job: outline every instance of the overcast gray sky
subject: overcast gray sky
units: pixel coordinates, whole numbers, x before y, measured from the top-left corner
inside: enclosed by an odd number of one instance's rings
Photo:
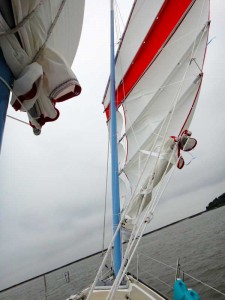
[[[86,9],[82,37],[73,68],[83,88],[81,96],[58,105],[61,115],[57,121],[46,125],[40,137],[34,136],[31,129],[26,125],[7,119],[0,161],[0,277],[0,289],[47,271],[95,252],[101,249],[107,151],[107,130],[101,102],[109,72],[109,23],[108,0],[86,0]],[[217,196],[225,192],[225,158],[223,149],[225,145],[224,123],[225,117],[225,81],[224,77],[225,63],[224,59],[225,39],[225,0],[211,0],[211,21],[210,38],[215,37],[208,47],[204,70],[205,74],[198,107],[191,128],[194,137],[199,141],[194,153],[195,158],[191,164],[182,170],[176,171],[156,211],[155,216],[149,230],[156,228],[205,209],[206,205]],[[8,114],[26,120],[24,113],[15,113],[10,107]],[[123,12],[131,6],[132,0],[122,0]]]

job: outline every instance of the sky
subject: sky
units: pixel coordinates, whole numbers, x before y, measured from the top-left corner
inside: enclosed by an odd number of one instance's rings
[[[100,250],[102,245],[102,233],[105,193],[107,150],[108,145],[106,120],[103,112],[102,99],[109,72],[109,22],[108,1],[99,0],[96,7],[96,1],[86,0],[86,6],[83,29],[80,43],[73,67],[82,87],[81,96],[58,105],[61,114],[58,121],[45,125],[41,136],[34,136],[30,127],[7,117],[0,161],[0,290],[24,280],[43,273]],[[225,158],[223,148],[225,144],[224,124],[225,116],[225,85],[224,77],[225,61],[223,61],[225,45],[225,14],[225,0],[211,0],[211,25],[209,39],[214,38],[208,46],[204,70],[204,79],[198,106],[190,129],[199,143],[193,153],[195,160],[182,170],[176,170],[156,210],[154,218],[148,229],[149,231],[204,210],[207,204],[225,191]],[[132,0],[122,0],[121,11],[125,18],[132,3]],[[9,107],[8,114],[26,121],[26,116],[22,113],[16,113]],[[107,199],[108,226],[111,222],[110,211],[110,199]]]

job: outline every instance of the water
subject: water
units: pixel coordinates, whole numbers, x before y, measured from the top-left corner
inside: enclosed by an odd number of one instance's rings
[[[224,216],[225,212],[225,207],[220,208],[186,220],[145,236],[142,240],[138,250],[139,260],[139,267],[137,273],[136,260],[133,261],[130,270],[134,275],[138,275],[141,280],[161,291],[170,299],[172,299],[172,287],[175,274],[174,270],[166,266],[153,261],[146,256],[162,261],[171,266],[176,266],[177,257],[180,257],[182,269],[187,273],[215,288],[225,293],[225,220]],[[101,260],[100,255],[96,255],[57,270],[0,293],[0,300],[6,299],[11,300],[63,300],[87,287],[92,281],[96,273]],[[201,299],[208,300],[225,300],[225,296],[217,293],[202,285],[197,283],[185,275],[185,282],[200,293]],[[69,271],[69,283],[66,279],[65,273]]]

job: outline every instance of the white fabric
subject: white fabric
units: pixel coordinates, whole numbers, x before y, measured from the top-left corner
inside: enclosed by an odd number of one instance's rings
[[[181,135],[183,131],[189,128],[197,104],[202,78],[201,71],[203,64],[208,35],[208,23],[209,1],[203,0],[197,0],[193,5],[188,14],[150,67],[141,78],[123,103],[126,121],[125,135],[121,143],[125,140],[127,141],[127,159],[122,171],[127,177],[133,194],[132,199],[132,204],[127,213],[126,218],[128,220],[125,226],[128,229],[137,215],[140,207],[144,208],[151,200],[153,188],[161,181],[164,172],[168,172],[173,164],[177,164],[178,158],[178,152],[172,153],[170,136],[177,136]],[[122,156],[118,158],[121,166],[124,159],[124,152]],[[145,203],[142,202],[145,194]],[[150,19],[149,26],[153,23]],[[126,57],[126,52],[122,54]],[[119,65],[115,66],[119,69]],[[107,102],[103,104],[107,106]],[[126,40],[126,34],[124,40]]]
[[[64,5],[63,0],[47,0],[43,1],[37,0],[12,0],[12,6],[16,25],[18,24],[31,14],[31,16],[18,31],[20,42],[14,34],[0,36],[0,44],[5,58],[15,77],[12,100],[11,104],[18,109],[20,103],[20,110],[27,111],[29,118],[33,126],[40,129],[43,124],[47,121],[55,120],[58,117],[59,113],[55,107],[55,102],[66,100],[79,94],[81,90],[76,77],[70,67],[73,61],[79,42],[82,27],[84,7],[84,1],[74,0],[67,0]],[[0,32],[6,31],[9,29],[6,23],[0,14]],[[32,95],[29,100],[29,95]]]
[[[149,29],[156,17],[159,11],[165,0],[153,0],[149,1],[143,0],[139,0],[134,2],[135,3],[130,17],[126,26],[125,33],[120,46],[117,57],[116,62],[115,80],[116,88],[120,82],[133,60]],[[106,95],[104,102],[104,107],[106,108],[110,101],[110,90],[111,89],[107,88]]]
[[[14,92],[12,96],[11,104],[13,105],[17,100],[17,98],[19,98],[24,95],[32,89],[33,85],[34,83],[36,87],[36,91],[35,95],[28,100],[23,101],[23,106],[19,105],[21,106],[20,110],[23,111],[27,111],[32,108],[36,101],[39,96],[42,85],[43,74],[43,70],[41,65],[35,62],[35,63],[30,64],[25,67],[20,74],[20,76],[14,82],[13,90]]]

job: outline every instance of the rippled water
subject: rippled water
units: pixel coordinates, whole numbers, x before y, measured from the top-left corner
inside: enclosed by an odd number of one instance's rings
[[[175,267],[177,259],[179,256],[183,272],[193,275],[192,276],[225,293],[225,206],[221,208],[208,212],[196,217],[188,219],[181,222],[145,236],[142,240],[138,250],[139,258],[139,265],[138,274],[140,279],[164,293],[170,299],[172,299],[172,289],[175,273],[174,269],[153,261],[146,256],[162,261],[166,264]],[[90,257],[50,273],[7,290],[0,293],[0,300],[6,299],[15,300],[64,300],[71,295],[80,291],[92,282],[102,258],[98,254]],[[207,300],[225,300],[225,296],[217,293],[191,279],[185,274],[185,281],[189,287],[191,287],[198,291],[202,299]],[[133,261],[129,271],[137,275],[136,261]],[[65,276],[65,272],[69,272],[69,283]]]

